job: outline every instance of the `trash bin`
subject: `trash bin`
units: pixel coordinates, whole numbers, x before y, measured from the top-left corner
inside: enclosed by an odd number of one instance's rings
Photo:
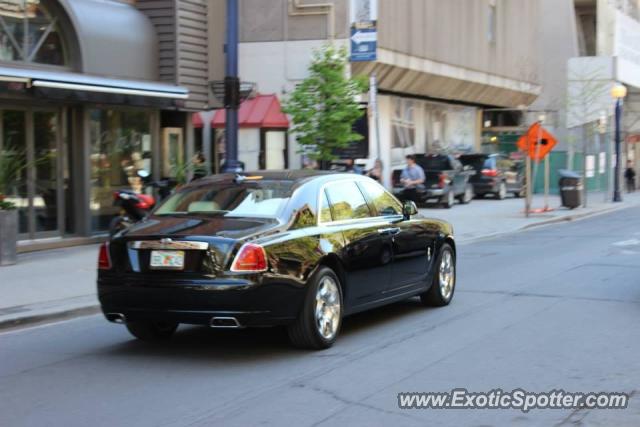
[[[559,170],[560,179],[559,182],[559,186],[562,206],[572,209],[579,207],[582,203],[582,197],[583,185],[582,176],[574,171],[566,170]]]

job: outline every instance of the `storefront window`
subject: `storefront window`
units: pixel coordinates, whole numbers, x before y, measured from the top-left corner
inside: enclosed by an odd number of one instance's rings
[[[59,19],[49,13],[40,0],[5,0],[0,2],[0,60],[7,61],[15,61],[63,66],[67,64],[63,40],[59,31]]]
[[[392,147],[391,154],[391,165],[397,165],[404,164],[406,154],[415,154],[416,132],[415,111],[416,101],[405,99],[398,97],[392,97],[393,107],[393,114],[391,118],[391,128],[392,136],[391,143]]]
[[[91,190],[90,207],[92,219],[92,228],[94,232],[107,231],[111,219],[118,214],[118,208],[113,206],[113,192],[118,189],[127,188],[140,193],[143,189],[141,180],[137,175],[138,170],[152,171],[152,147],[150,129],[150,113],[143,111],[113,110],[106,109],[95,109],[90,111],[91,155]]]

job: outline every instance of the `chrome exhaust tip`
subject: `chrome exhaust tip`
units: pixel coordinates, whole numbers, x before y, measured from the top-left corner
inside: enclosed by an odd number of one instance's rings
[[[238,320],[234,317],[213,317],[210,322],[210,327],[215,328],[242,328],[242,327]]]
[[[105,315],[108,321],[115,323],[122,324],[126,323],[126,318],[124,314],[120,313],[108,313]]]

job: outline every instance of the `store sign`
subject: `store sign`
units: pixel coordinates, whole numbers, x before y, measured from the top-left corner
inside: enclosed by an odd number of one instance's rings
[[[350,4],[351,16],[351,29],[350,38],[351,52],[350,61],[355,62],[375,61],[377,58],[377,0],[351,0]]]

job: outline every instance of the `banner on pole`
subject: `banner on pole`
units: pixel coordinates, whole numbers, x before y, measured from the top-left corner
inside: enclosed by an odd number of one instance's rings
[[[376,61],[377,57],[377,19],[378,9],[377,0],[350,0],[351,22],[351,26],[350,39],[351,51],[350,60],[354,62]]]

